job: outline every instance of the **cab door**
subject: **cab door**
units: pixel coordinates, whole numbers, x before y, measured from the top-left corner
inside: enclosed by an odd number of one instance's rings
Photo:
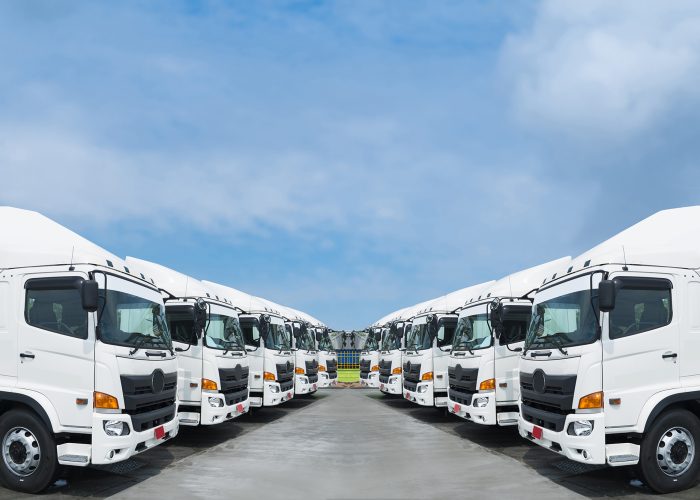
[[[10,292],[10,283],[6,281],[0,281],[0,346],[3,346],[0,350],[0,384],[6,387],[11,387],[16,385],[17,377],[17,372],[19,361],[17,347],[17,330],[14,326],[15,322],[11,313],[14,312],[11,303],[12,295]]]
[[[611,312],[603,314],[603,386],[605,399],[606,427],[612,428],[635,425],[643,406],[650,397],[661,391],[677,387],[679,382],[679,315],[674,314],[674,305],[680,298],[672,276],[660,274],[642,274],[634,275],[626,273],[621,276],[612,275],[617,290],[615,307]]]
[[[90,428],[92,419],[92,401],[94,386],[94,314],[86,312],[82,307],[81,284],[88,277],[80,273],[64,274],[35,274],[26,276],[23,282],[23,299],[16,305],[19,319],[18,340],[18,387],[40,393],[49,400],[56,410],[61,424],[65,426]]]
[[[201,401],[201,387],[203,355],[201,340],[196,336],[194,321],[194,310],[192,306],[186,305],[168,305],[166,309],[166,316],[174,348],[177,354],[178,368],[178,399],[181,405],[195,404],[199,405]]]

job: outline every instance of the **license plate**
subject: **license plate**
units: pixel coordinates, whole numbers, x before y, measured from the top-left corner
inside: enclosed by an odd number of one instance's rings
[[[533,426],[532,434],[535,439],[542,439],[543,435],[543,429],[540,427],[535,426],[534,428]]]
[[[243,405],[239,403],[236,407],[237,412],[242,413],[244,412],[244,407]]]
[[[380,389],[383,390],[384,390],[385,387],[384,384],[380,384]]]
[[[292,394],[291,392],[287,394],[287,399],[291,399],[292,398]]]
[[[154,429],[154,433],[155,439],[160,439],[164,438],[165,434],[164,428],[163,426],[159,426]]]
[[[312,388],[314,389],[312,390],[317,390],[317,385],[315,384],[313,384]]]
[[[410,395],[407,391],[405,394],[405,398],[408,399],[410,399]]]
[[[461,406],[459,404],[455,404],[453,407],[453,412],[455,413],[459,413],[461,410]]]

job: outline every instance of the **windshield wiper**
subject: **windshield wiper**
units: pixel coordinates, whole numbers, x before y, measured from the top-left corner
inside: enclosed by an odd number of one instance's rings
[[[464,340],[457,343],[454,347],[453,345],[453,349],[454,351],[457,347],[464,346],[465,346],[472,356],[474,354],[473,350],[470,347],[472,340]]]
[[[568,352],[564,348],[564,344],[562,340],[557,336],[566,333],[564,332],[557,332],[557,333],[549,335],[541,339],[545,342],[550,342],[558,350],[564,355],[568,355]]]
[[[129,356],[133,355],[137,352],[142,348],[144,344],[150,340],[150,337],[147,336],[142,334],[137,334],[140,335],[134,343],[134,344],[133,348],[129,351]]]

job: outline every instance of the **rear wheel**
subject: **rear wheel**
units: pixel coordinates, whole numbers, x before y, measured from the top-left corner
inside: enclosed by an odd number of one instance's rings
[[[642,476],[647,485],[653,490],[659,493],[667,493],[680,491],[691,487],[697,483],[700,478],[700,457],[698,457],[698,446],[700,446],[700,420],[693,414],[686,410],[677,409],[669,411],[661,415],[654,423],[642,441],[639,468]]]
[[[58,471],[58,465],[55,440],[40,418],[30,411],[22,410],[11,410],[0,417],[0,452],[2,456],[0,463],[0,480],[6,487],[18,491],[30,493],[38,493],[52,484]]]

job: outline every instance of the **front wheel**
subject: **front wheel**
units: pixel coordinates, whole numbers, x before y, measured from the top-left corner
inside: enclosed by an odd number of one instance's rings
[[[693,414],[687,410],[675,409],[662,414],[654,423],[642,441],[639,468],[642,476],[647,485],[653,490],[659,493],[667,493],[676,492],[687,489],[695,485],[700,478],[700,459],[697,455],[700,444],[700,420]]]

